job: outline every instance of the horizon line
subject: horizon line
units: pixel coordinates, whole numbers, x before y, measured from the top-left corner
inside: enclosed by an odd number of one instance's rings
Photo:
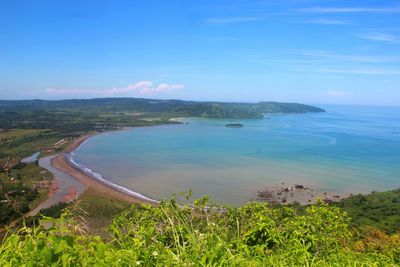
[[[159,98],[134,97],[133,97],[94,97],[90,98],[73,98],[51,99],[36,98],[28,99],[0,99],[0,101],[62,101],[81,100],[85,100],[108,99],[138,99],[149,100],[172,101],[177,101],[200,102],[205,102],[228,103],[256,103],[265,102],[288,103],[295,104],[314,105],[337,106],[356,106],[363,107],[361,106],[368,107],[400,107],[400,104],[396,105],[397,104],[381,104],[359,103],[318,103],[295,101],[288,101],[266,100],[243,101],[229,100],[199,100],[185,99],[169,98],[165,99]]]

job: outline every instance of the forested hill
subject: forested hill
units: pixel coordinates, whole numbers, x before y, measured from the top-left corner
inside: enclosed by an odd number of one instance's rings
[[[102,112],[138,112],[152,114],[161,114],[173,116],[187,116],[217,118],[257,118],[262,117],[262,113],[294,113],[323,112],[324,110],[320,108],[301,104],[293,103],[264,102],[254,103],[234,103],[184,101],[180,100],[162,100],[135,98],[99,98],[97,99],[80,99],[51,101],[45,100],[20,100],[12,101],[0,100],[0,112],[30,112],[37,111],[73,111],[77,112],[82,111],[95,113]]]
[[[271,102],[245,103],[201,102],[192,101],[143,99],[136,98],[100,98],[96,99],[80,99],[51,101],[47,100],[0,100],[0,129],[14,129],[18,128],[29,129],[49,129],[61,132],[71,132],[114,128],[128,126],[139,126],[166,123],[173,123],[170,119],[176,117],[196,117],[233,119],[256,118],[262,118],[264,113],[293,113],[324,112],[319,108],[300,104]]]

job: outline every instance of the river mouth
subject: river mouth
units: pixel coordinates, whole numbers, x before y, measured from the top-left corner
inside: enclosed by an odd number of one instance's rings
[[[101,134],[87,140],[74,154],[75,161],[99,174],[105,179],[154,199],[169,198],[172,194],[192,190],[194,197],[209,196],[217,203],[239,205],[255,199],[259,190],[273,186],[302,184],[330,192],[347,193],[367,193],[373,190],[384,190],[399,187],[400,160],[400,134],[392,129],[398,120],[398,111],[380,108],[340,107],[326,107],[327,113],[314,113],[295,115],[268,115],[268,119],[234,121],[190,118],[182,120],[188,124],[135,128],[123,131]],[[244,127],[232,128],[224,125],[238,122]]]

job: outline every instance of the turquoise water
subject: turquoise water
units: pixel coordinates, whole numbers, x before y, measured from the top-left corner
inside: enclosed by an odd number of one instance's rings
[[[229,120],[203,119],[181,119],[189,124],[160,126],[137,128],[98,135],[85,142],[73,155],[74,160],[100,174],[107,179],[157,200],[192,188],[195,196],[209,195],[214,201],[221,203],[240,204],[255,198],[258,190],[270,186],[278,186],[283,182],[290,184],[299,183],[341,193],[365,193],[375,190],[386,190],[400,187],[400,107],[371,107],[325,106],[326,113],[287,115],[267,115],[269,118],[250,120],[234,120],[246,125],[242,128],[228,128],[224,126]]]

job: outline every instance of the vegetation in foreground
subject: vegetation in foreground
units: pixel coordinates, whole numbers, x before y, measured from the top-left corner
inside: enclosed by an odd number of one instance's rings
[[[33,228],[23,227],[7,236],[0,248],[0,266],[36,265],[41,266],[55,265],[72,266],[193,266],[349,266],[395,266],[400,264],[400,234],[389,235],[377,229],[371,229],[360,236],[350,226],[350,217],[338,207],[329,206],[321,202],[301,210],[291,207],[271,207],[266,203],[251,203],[239,208],[230,207],[210,206],[206,198],[196,201],[191,205],[179,206],[174,199],[162,202],[159,206],[134,205],[117,216],[108,227],[111,238],[107,240],[97,235],[89,233],[84,213],[78,208],[67,209],[59,219],[43,218],[40,225]]]
[[[394,190],[383,192],[373,192],[370,194],[365,195],[359,194],[346,199],[344,199],[339,202],[333,203],[334,205],[339,207],[350,215],[352,219],[351,224],[352,227],[362,228],[371,227],[376,228],[387,233],[392,233],[400,232],[400,188]]]

